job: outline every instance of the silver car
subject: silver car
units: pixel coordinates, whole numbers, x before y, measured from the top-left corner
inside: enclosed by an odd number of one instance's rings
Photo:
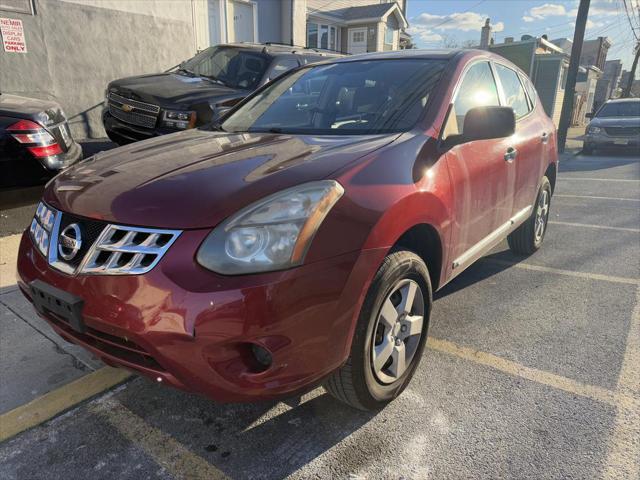
[[[583,147],[583,154],[588,155],[593,154],[596,149],[603,148],[613,148],[640,149],[640,98],[627,98],[607,101],[602,106],[595,114],[586,129]]]

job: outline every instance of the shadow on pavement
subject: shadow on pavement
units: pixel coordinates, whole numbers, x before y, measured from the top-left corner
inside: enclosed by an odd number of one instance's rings
[[[518,263],[526,259],[526,256],[520,256],[513,253],[509,250],[504,250],[484,257],[473,264],[457,277],[439,291],[434,294],[434,300],[438,300],[481,281],[485,280],[512,267],[512,264]],[[492,263],[491,260],[497,260],[501,262],[509,262],[508,264],[500,263]]]
[[[575,172],[593,171],[613,168],[636,163],[640,160],[640,154],[635,151],[620,151],[613,153],[609,153],[604,159],[601,154],[596,155],[586,156],[583,154],[573,157],[569,160],[561,161],[559,167],[560,173]],[[602,153],[608,153],[604,151]]]
[[[191,395],[157,385],[147,380],[142,379],[129,384],[128,388],[117,395],[118,401],[149,424],[169,435],[234,479],[267,478],[283,478],[293,473],[330,449],[374,418],[377,413],[361,412],[345,406],[326,393],[321,394],[302,403],[295,398],[278,402],[264,402],[253,404],[218,404],[201,397]],[[350,462],[358,461],[358,453],[354,451],[350,456]],[[371,437],[370,442],[375,445],[376,439]]]

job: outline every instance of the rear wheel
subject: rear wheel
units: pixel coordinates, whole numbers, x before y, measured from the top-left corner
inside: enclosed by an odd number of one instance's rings
[[[542,244],[547,229],[551,198],[551,187],[548,178],[545,176],[542,181],[534,207],[531,215],[523,224],[510,234],[507,238],[509,246],[515,253],[530,255],[539,249]]]
[[[325,387],[334,397],[351,406],[363,410],[373,410],[381,408],[398,396],[408,384],[421,358],[426,339],[431,307],[432,291],[427,267],[417,255],[409,251],[397,251],[388,255],[373,280],[362,307],[352,344],[350,355],[346,363],[327,380]]]

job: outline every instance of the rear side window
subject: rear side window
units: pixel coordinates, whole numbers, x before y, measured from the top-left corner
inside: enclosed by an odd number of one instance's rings
[[[293,59],[280,59],[273,63],[269,76],[271,80],[272,80],[278,77],[288,71],[299,66],[297,60]]]
[[[537,101],[537,96],[536,91],[530,79],[524,75],[521,75],[520,77],[525,87],[527,93],[529,97],[531,105],[531,109],[535,108]]]
[[[484,106],[499,106],[499,99],[496,85],[491,68],[488,62],[479,62],[468,69],[458,91],[454,104],[454,108],[457,124],[457,132],[448,132],[453,133],[462,132],[465,114],[472,108]]]
[[[516,118],[518,119],[528,114],[530,110],[524,89],[521,83],[517,73],[513,70],[500,64],[496,64],[496,70],[501,83],[505,97],[506,105],[512,107],[515,113]]]

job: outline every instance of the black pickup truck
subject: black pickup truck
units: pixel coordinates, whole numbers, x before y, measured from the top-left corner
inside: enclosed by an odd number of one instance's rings
[[[293,68],[337,56],[337,53],[278,44],[259,44],[241,43],[220,45],[205,49],[168,72],[130,77],[112,81],[107,87],[103,117],[104,127],[109,138],[120,145],[211,123],[232,107],[236,103],[267,82]]]

